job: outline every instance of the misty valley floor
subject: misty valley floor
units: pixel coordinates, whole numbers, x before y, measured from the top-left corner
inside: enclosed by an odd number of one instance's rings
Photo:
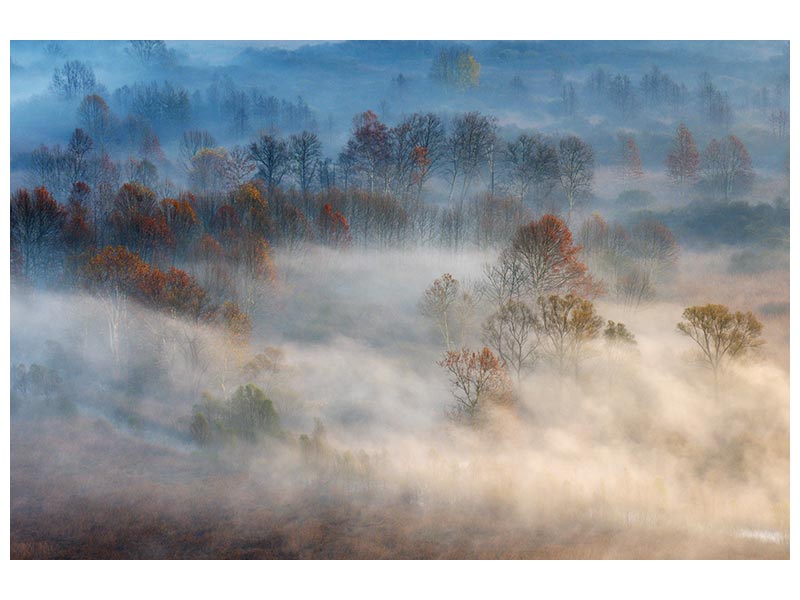
[[[767,343],[763,360],[733,370],[715,402],[704,372],[687,360],[674,326],[683,304],[702,300],[711,285],[717,298],[737,306],[764,306],[788,298],[785,270],[730,278],[710,254],[686,262],[684,274],[669,290],[680,302],[655,304],[637,312],[624,312],[610,303],[600,305],[605,317],[624,320],[636,334],[640,355],[623,369],[612,386],[600,355],[586,362],[579,382],[560,385],[543,370],[521,382],[519,408],[484,432],[452,424],[446,416],[447,378],[436,363],[441,350],[416,311],[420,292],[436,275],[451,270],[464,279],[478,275],[487,254],[318,252],[305,258],[278,257],[287,282],[260,317],[260,327],[243,360],[273,342],[286,351],[280,373],[256,380],[275,402],[284,434],[259,442],[200,447],[190,437],[189,419],[201,396],[181,364],[158,361],[171,353],[159,336],[168,331],[185,332],[184,324],[145,311],[133,315],[148,326],[135,331],[139,357],[116,378],[106,350],[104,322],[92,319],[97,305],[83,296],[40,294],[12,298],[13,363],[53,365],[62,379],[59,389],[72,403],[62,408],[56,396],[30,399],[11,416],[11,556],[18,559],[77,558],[398,558],[562,558],[785,559],[789,554],[788,475],[788,313],[765,314]],[[215,370],[204,373],[200,392],[232,377],[223,370],[233,348],[208,331],[204,347]],[[319,455],[304,452],[301,439],[315,429],[314,418],[324,423],[327,441]],[[82,358],[75,348],[87,320],[91,324]],[[42,313],[65,317],[42,321]]]
[[[427,504],[424,499],[401,496],[388,500],[361,490],[333,494],[311,484],[298,495],[286,498],[271,494],[242,468],[209,464],[206,458],[180,449],[169,451],[131,435],[116,434],[102,421],[82,417],[65,426],[61,420],[42,423],[48,435],[42,439],[30,425],[15,424],[12,434],[11,557],[15,559],[317,559],[321,558],[446,559],[605,559],[620,558],[777,559],[789,557],[788,539],[761,539],[728,531],[673,529],[619,515],[614,525],[607,518],[593,518],[591,511],[577,512],[547,526],[523,527],[508,515],[508,507],[497,501],[454,509],[442,503]]]

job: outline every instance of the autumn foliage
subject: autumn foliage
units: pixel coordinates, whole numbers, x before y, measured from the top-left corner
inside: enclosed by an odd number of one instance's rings
[[[572,233],[565,223],[557,216],[549,214],[536,221],[532,221],[518,229],[511,243],[511,256],[520,266],[524,274],[524,286],[533,299],[557,291],[571,292],[590,297],[598,295],[603,292],[601,286],[593,280],[587,272],[586,266],[580,259],[581,247],[573,242]]]
[[[235,336],[245,337],[251,329],[249,318],[231,302],[218,307],[211,303],[206,292],[191,275],[182,270],[173,267],[163,271],[143,261],[139,255],[122,246],[109,246],[92,255],[84,266],[82,274],[82,282],[85,288],[98,294],[112,298],[116,301],[130,299],[150,308],[167,312],[172,315],[198,321],[223,323]]]
[[[739,359],[765,343],[761,337],[763,326],[752,312],[731,311],[727,306],[719,304],[708,304],[701,306],[694,306],[684,309],[683,320],[677,324],[678,331],[694,341],[700,351],[702,359],[712,370],[716,380],[720,370],[728,360]]]
[[[513,391],[506,367],[499,358],[485,347],[479,352],[471,351],[465,348],[459,351],[448,351],[438,364],[451,374],[452,393],[457,403],[452,414],[453,418],[459,421],[465,420],[469,423],[477,423],[490,407],[509,407],[513,402]]]
[[[669,176],[677,183],[682,184],[690,182],[696,178],[700,163],[700,154],[690,132],[684,124],[681,124],[678,129],[669,152],[666,159],[666,163]]]
[[[346,247],[351,243],[350,228],[347,220],[342,213],[334,209],[331,204],[325,204],[321,209],[318,220],[318,227],[321,240],[327,245],[338,247]]]

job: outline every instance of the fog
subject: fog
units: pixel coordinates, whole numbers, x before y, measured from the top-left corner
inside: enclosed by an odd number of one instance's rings
[[[12,43],[11,553],[14,558],[787,558],[789,554],[789,320],[788,137],[769,119],[787,106],[788,58],[783,43],[475,42],[468,46],[481,65],[480,84],[466,90],[440,85],[428,71],[445,42],[183,42],[167,42],[157,60],[137,59],[127,42]],[[361,161],[345,179],[347,141],[385,122],[395,145],[403,121],[416,111],[436,111],[447,135],[471,109],[497,118],[488,158],[447,171],[445,157],[408,170]],[[502,356],[489,371],[508,394],[490,392],[465,413],[446,361],[460,351],[501,353],[486,331],[499,310],[515,301],[531,310],[532,359],[518,373]],[[758,320],[752,344],[715,365],[679,327],[688,308],[720,304]],[[498,302],[487,274],[550,224],[562,235],[557,251],[536,249],[533,257],[563,256],[556,284],[524,284]],[[638,81],[656,65],[686,87],[687,100],[672,112],[647,104],[639,90],[636,111],[624,114],[590,84],[597,67]],[[116,124],[94,128],[92,144],[79,177],[37,167],[38,145],[67,147],[81,121],[79,103],[89,92],[105,97]],[[294,164],[279,181],[254,148],[259,139],[303,133],[319,136],[313,183]],[[545,299],[579,297],[597,321],[591,333],[576,333],[567,360],[549,346]],[[509,143],[525,132],[554,153],[560,172],[518,187]],[[191,109],[180,119],[148,112],[118,89],[152,81],[185,91]],[[259,116],[254,99],[244,123],[214,98],[216,87],[276,96],[287,116]],[[681,122],[692,131],[702,165],[686,184],[664,165]],[[58,99],[49,87],[53,72],[69,59],[92,65],[97,82],[73,97]],[[711,166],[713,143],[732,137],[748,149],[746,167],[726,184]],[[562,158],[570,135],[590,149],[589,183],[572,194]],[[715,120],[696,107],[695,86],[706,70],[729,116]],[[57,228],[25,229],[22,188],[50,211]],[[424,302],[449,273],[458,286],[441,318]],[[210,150],[225,152],[225,176],[210,184],[198,157]],[[186,159],[184,139],[190,130],[207,130],[214,143],[197,147]],[[230,180],[235,146],[250,146],[243,178]],[[578,90],[579,108],[566,112],[558,103],[570,81]],[[635,344],[607,333],[607,322],[623,323]],[[636,158],[619,158],[619,140],[632,140]],[[134,128],[155,134],[156,144],[135,142]],[[753,98],[763,88],[773,94],[759,106]],[[183,229],[180,210],[191,211],[192,221]],[[326,158],[334,180],[321,176]]]
[[[446,269],[463,278],[478,277],[484,255],[429,252],[376,254],[321,251],[279,262],[286,278],[297,282],[270,297],[271,309],[250,344],[251,354],[268,345],[283,350],[283,367],[260,384],[274,402],[290,438],[313,430],[315,418],[324,425],[329,464],[309,463],[293,441],[204,451],[196,448],[187,435],[187,422],[197,398],[191,397],[183,365],[166,365],[152,353],[154,331],[141,335],[139,357],[150,371],[134,393],[129,387],[143,376],[127,371],[112,379],[104,345],[103,327],[90,298],[42,294],[12,302],[12,354],[15,363],[50,364],[60,372],[75,412],[69,419],[46,407],[23,407],[12,431],[12,474],[15,523],[33,528],[31,506],[54,503],[69,518],[94,523],[124,499],[146,497],[133,511],[156,512],[149,518],[168,519],[166,529],[140,535],[134,525],[118,554],[152,554],[139,544],[156,544],[176,526],[169,519],[215,530],[224,522],[242,520],[259,532],[267,524],[250,522],[255,512],[286,539],[285,545],[262,554],[315,556],[306,532],[333,512],[350,527],[365,528],[352,548],[327,537],[325,552],[369,556],[392,550],[372,547],[371,512],[379,512],[406,544],[428,534],[436,538],[425,556],[534,555],[566,557],[635,556],[776,556],[788,551],[788,364],[764,358],[735,368],[715,402],[708,372],[689,358],[691,348],[675,331],[682,304],[662,302],[633,313],[600,303],[604,318],[623,320],[637,337],[639,355],[610,375],[600,346],[579,380],[563,386],[545,371],[523,379],[515,414],[498,415],[487,428],[476,431],[452,425],[445,413],[450,400],[447,377],[435,364],[440,350],[434,334],[419,318],[416,304],[425,283]],[[199,387],[215,391],[226,343],[209,334],[207,350],[212,365]],[[221,531],[195,548],[185,539],[187,556],[228,550]],[[765,319],[771,344],[787,351],[779,317]],[[76,339],[89,321],[86,360],[76,357]],[[510,530],[518,532],[508,548],[497,548],[492,540]],[[71,504],[77,497],[102,507],[87,514]],[[780,541],[746,540],[746,532],[766,532]],[[297,506],[303,525],[282,523]],[[43,498],[30,495],[33,483],[50,487]],[[465,520],[479,529],[465,545]],[[34,444],[39,460],[29,464],[28,446]],[[413,555],[418,549],[403,546],[399,555]],[[177,496],[184,505],[167,509]],[[228,387],[247,381],[233,376]],[[710,265],[718,257],[698,256]]]

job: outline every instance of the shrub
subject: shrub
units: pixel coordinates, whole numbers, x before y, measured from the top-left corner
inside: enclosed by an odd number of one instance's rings
[[[199,445],[207,445],[214,441],[218,442],[233,439],[239,439],[255,442],[264,435],[276,437],[280,434],[280,422],[279,417],[271,401],[260,388],[252,384],[239,387],[228,401],[219,401],[207,395],[202,404],[196,407],[189,426],[190,437]]]

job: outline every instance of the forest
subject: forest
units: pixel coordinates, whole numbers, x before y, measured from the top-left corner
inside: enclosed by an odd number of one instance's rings
[[[789,558],[789,42],[207,42],[135,41],[16,41],[11,44],[10,260],[11,288],[11,556],[18,559],[107,558]]]

